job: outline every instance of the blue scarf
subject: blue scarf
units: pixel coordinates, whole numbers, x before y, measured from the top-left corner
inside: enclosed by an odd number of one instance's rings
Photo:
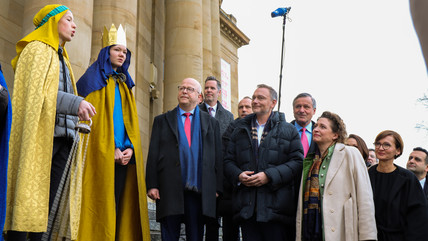
[[[6,201],[7,173],[8,165],[9,143],[10,134],[12,119],[12,107],[9,93],[7,112],[7,116],[1,118],[5,118],[5,125],[0,127],[0,230],[3,230],[5,220],[6,208]],[[0,64],[0,85],[8,91],[7,85],[5,80],[1,68]],[[4,240],[1,234],[0,236],[0,240]]]
[[[107,84],[107,80],[109,76],[115,73],[112,67],[110,59],[109,51],[111,46],[107,46],[101,50],[96,61],[89,67],[85,73],[79,80],[76,85],[77,85],[78,94],[85,97],[92,92],[104,88]],[[125,82],[129,89],[132,89],[135,85],[131,77],[128,72],[129,67],[131,58],[131,51],[127,50],[126,60],[121,67],[117,68],[117,73],[121,73],[125,74],[126,78]]]
[[[198,106],[196,106],[194,111],[194,115],[192,119],[191,128],[191,147],[189,147],[188,143],[184,129],[184,125],[182,121],[182,117],[180,115],[179,107],[175,108],[177,109],[178,133],[179,133],[179,152],[181,168],[182,179],[184,186],[185,190],[189,190],[199,192],[201,191],[201,187],[202,149],[201,125],[200,122],[200,111]]]

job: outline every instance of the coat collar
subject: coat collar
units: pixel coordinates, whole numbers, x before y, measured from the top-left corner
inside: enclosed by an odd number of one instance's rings
[[[178,131],[177,115],[178,107],[177,107],[172,110],[167,112],[165,115],[166,115],[166,119],[168,123],[169,127],[175,136],[176,138],[177,144],[179,140]],[[206,136],[208,132],[209,127],[209,118],[212,118],[207,113],[200,111],[198,112],[200,113],[201,127],[202,137]]]
[[[341,143],[336,143],[332,158],[331,157],[330,163],[328,169],[328,174],[325,181],[325,186],[327,187],[334,177],[335,177],[344,161],[345,151],[345,145]]]

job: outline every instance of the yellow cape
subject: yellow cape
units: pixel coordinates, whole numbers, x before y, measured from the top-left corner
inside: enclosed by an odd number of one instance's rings
[[[116,209],[114,191],[115,164],[114,155],[115,148],[113,115],[115,92],[115,80],[110,76],[107,86],[91,93],[86,97],[87,101],[93,104],[96,109],[97,113],[92,119],[93,123],[90,136],[83,181],[83,190],[80,225],[78,239],[82,241],[115,241],[116,236],[121,240],[131,241],[150,240],[150,235],[144,174],[144,165],[142,154],[136,103],[132,92],[123,81],[119,83],[124,121],[126,131],[134,148],[134,153],[137,165],[128,165],[127,178],[120,205],[120,217],[117,217],[120,226],[116,227]]]
[[[16,66],[12,104],[14,108],[9,146],[10,150],[8,172],[7,207],[5,226],[4,230],[11,230],[33,232],[46,232],[48,217],[48,209],[51,165],[55,119],[59,77],[59,58],[56,50],[45,43],[38,41],[31,41],[21,52]],[[70,71],[71,80],[76,94],[76,87],[70,64],[65,57],[66,63]]]

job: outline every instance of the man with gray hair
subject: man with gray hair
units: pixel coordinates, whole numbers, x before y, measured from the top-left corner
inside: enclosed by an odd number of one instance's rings
[[[201,88],[199,82],[191,78],[185,78],[178,87],[178,106],[172,110],[158,116],[154,119],[147,161],[146,180],[147,194],[151,199],[156,200],[156,220],[161,223],[161,235],[163,241],[179,241],[181,223],[185,223],[186,231],[186,240],[193,241],[202,241],[204,228],[203,221],[206,217],[214,218],[216,214],[216,198],[222,191],[223,169],[220,131],[218,122],[206,113],[199,110],[198,104]]]
[[[301,138],[301,143],[303,147],[304,151],[304,158],[309,153],[314,153],[316,148],[316,144],[312,142],[312,133],[315,123],[311,120],[316,111],[316,102],[314,98],[308,93],[301,93],[294,98],[293,103],[293,111],[295,120],[290,123],[295,126]]]
[[[292,125],[286,122],[283,112],[272,112],[277,102],[277,93],[272,87],[262,84],[257,86],[252,99],[252,105],[253,113],[244,118],[237,121],[229,142],[224,160],[225,175],[234,187],[233,201],[234,205],[234,216],[240,223],[244,241],[264,241],[295,240],[297,201],[298,195],[296,179],[300,181],[302,169],[303,151],[298,133]]]

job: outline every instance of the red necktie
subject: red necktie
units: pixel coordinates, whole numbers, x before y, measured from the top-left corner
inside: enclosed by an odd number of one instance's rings
[[[186,136],[188,141],[189,147],[191,146],[191,126],[190,117],[188,117],[192,114],[190,113],[184,113],[183,115],[187,116],[186,117],[184,124],[184,128]]]
[[[304,150],[304,156],[305,158],[309,149],[309,145],[308,140],[306,133],[306,128],[302,128],[301,142]]]

